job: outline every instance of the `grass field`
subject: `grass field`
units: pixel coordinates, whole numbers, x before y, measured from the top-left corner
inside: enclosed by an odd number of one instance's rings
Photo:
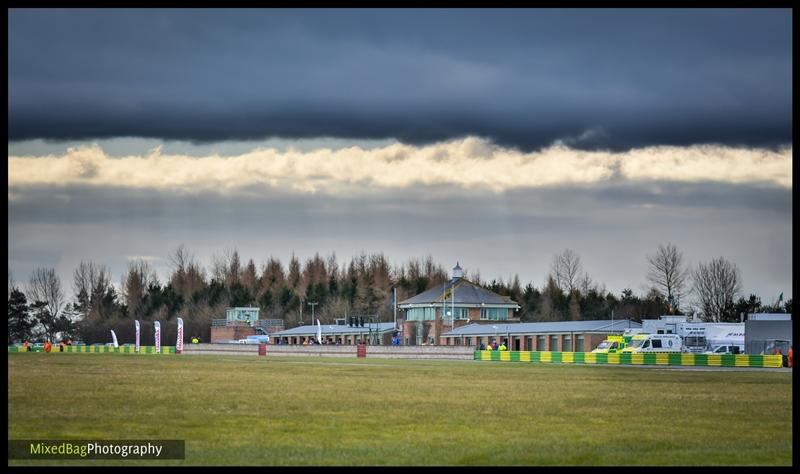
[[[219,356],[136,356],[116,354],[8,354],[8,439],[186,439],[186,461],[9,461],[9,465],[40,464],[346,465],[790,465],[792,454],[791,374],[768,372],[702,372],[610,367],[554,366],[498,362]]]

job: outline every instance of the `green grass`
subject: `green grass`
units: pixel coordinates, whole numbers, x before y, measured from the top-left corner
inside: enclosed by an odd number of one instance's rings
[[[610,367],[554,366],[499,362],[220,356],[138,356],[115,354],[8,354],[8,439],[186,439],[186,461],[9,461],[9,465],[44,464],[335,465],[791,465],[792,449],[791,373],[768,372],[704,372]]]

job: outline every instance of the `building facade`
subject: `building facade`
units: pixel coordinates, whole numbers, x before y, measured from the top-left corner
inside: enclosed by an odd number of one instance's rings
[[[515,312],[521,307],[509,298],[489,291],[463,278],[463,271],[457,263],[450,281],[443,284],[441,288],[433,288],[398,303],[397,307],[404,313],[401,320],[402,340],[403,345],[434,345],[441,344],[441,337],[444,333],[471,323],[486,323],[516,321]]]
[[[283,344],[296,345],[309,344],[313,339],[315,343],[320,331],[323,344],[346,345],[355,345],[361,342],[371,345],[390,345],[395,331],[393,322],[367,322],[362,326],[358,325],[354,326],[337,324],[338,325],[323,325],[319,327],[314,325],[301,326],[270,334],[270,344]]]
[[[641,324],[628,320],[594,320],[592,321],[572,321],[502,324],[470,324],[442,334],[441,345],[480,347],[481,343],[485,346],[495,341],[499,344],[504,342],[510,351],[550,351],[573,352],[590,352],[610,335],[621,335],[627,329],[641,329]]]

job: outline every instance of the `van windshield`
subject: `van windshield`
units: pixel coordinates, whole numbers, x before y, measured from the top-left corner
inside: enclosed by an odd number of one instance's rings
[[[645,339],[636,339],[631,341],[630,347],[635,348],[641,347],[642,345],[645,341]]]

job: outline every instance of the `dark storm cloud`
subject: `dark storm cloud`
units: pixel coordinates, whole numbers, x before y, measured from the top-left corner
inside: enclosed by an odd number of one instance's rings
[[[729,145],[772,146],[791,142],[791,10],[631,11],[622,10],[427,11],[173,11],[169,10],[41,11],[13,10],[9,12],[9,139],[80,139],[134,136],[199,142],[287,137],[393,138],[412,143],[425,143],[468,135],[484,136],[501,144],[531,150],[561,140],[574,147],[623,149],[654,144],[724,143]]]

